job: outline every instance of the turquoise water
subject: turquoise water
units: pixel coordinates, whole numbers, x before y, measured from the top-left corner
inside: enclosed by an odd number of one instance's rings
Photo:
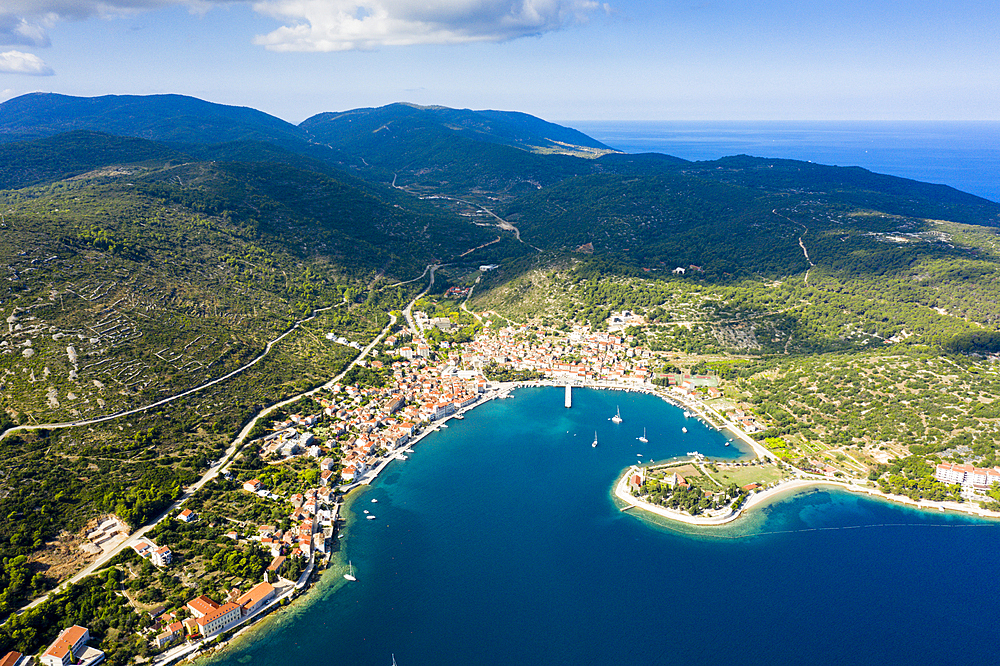
[[[513,400],[491,402],[418,445],[408,462],[392,463],[372,487],[356,497],[349,511],[357,517],[368,508],[378,520],[353,520],[338,556],[352,560],[359,582],[348,584],[333,570],[305,602],[217,659],[223,664],[390,664],[393,653],[399,666],[442,664],[600,664],[643,663],[892,664],[953,662],[957,646],[992,645],[1000,636],[995,617],[1000,530],[995,523],[913,510],[840,492],[813,491],[753,512],[750,518],[720,529],[679,531],[618,510],[610,494],[616,477],[641,454],[659,460],[695,449],[712,456],[739,455],[725,438],[652,396],[576,389],[573,409],[564,409],[561,388],[518,390]],[[620,404],[624,423],[617,426],[607,420]],[[644,425],[650,443],[638,443]],[[597,428],[599,447],[590,447]]]

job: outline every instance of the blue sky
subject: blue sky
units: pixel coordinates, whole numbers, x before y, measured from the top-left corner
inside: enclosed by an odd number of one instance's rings
[[[147,0],[4,0],[0,5],[0,101],[38,89],[73,95],[184,93],[220,103],[251,106],[296,123],[316,113],[402,101],[458,107],[520,110],[552,120],[1000,120],[1000,6],[994,1],[944,1],[662,0],[262,0],[256,2]]]

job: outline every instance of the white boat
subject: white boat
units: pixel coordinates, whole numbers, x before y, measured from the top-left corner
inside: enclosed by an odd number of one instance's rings
[[[376,503],[379,501],[375,498],[373,498],[372,500],[371,498],[371,503]]]
[[[692,415],[690,411],[685,410],[684,413],[683,412],[685,418],[690,418]]]
[[[682,427],[682,431],[683,433],[687,433],[688,431],[686,427]]]
[[[646,437],[646,430],[644,427],[644,431],[642,436],[637,438],[641,443],[646,443],[649,441]]]
[[[369,514],[369,509],[368,511],[367,509],[363,511],[365,514]]]
[[[595,431],[595,438],[592,444],[592,447],[596,447],[598,444],[597,431]]]
[[[440,428],[447,428],[450,427],[446,424],[441,424]]]
[[[614,423],[618,424],[622,423],[623,420],[620,415],[620,407],[618,407],[616,413],[617,414],[610,418]]]
[[[454,417],[454,418],[460,420],[464,420],[464,415],[460,414],[459,414]]]
[[[349,573],[345,573],[343,576],[345,579],[352,582],[357,580],[353,572],[353,565],[349,560]]]
[[[726,442],[725,445],[725,446],[729,447],[727,446],[730,446],[730,442]]]
[[[642,457],[643,454],[639,453],[637,455],[638,457]]]
[[[376,518],[376,516],[374,515],[368,515],[367,518],[369,520],[375,520]]]

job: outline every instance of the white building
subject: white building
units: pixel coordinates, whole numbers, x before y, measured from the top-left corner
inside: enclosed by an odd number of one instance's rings
[[[90,640],[89,629],[78,625],[74,625],[62,631],[54,642],[39,659],[46,666],[67,666],[71,664],[82,666],[91,666],[98,663],[104,659],[104,653],[96,648],[90,648],[85,644]]]

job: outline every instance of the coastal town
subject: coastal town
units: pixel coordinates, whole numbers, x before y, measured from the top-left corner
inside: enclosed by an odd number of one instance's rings
[[[265,430],[219,467],[219,477],[187,500],[184,507],[128,548],[133,555],[120,561],[122,596],[143,619],[138,630],[146,646],[140,659],[156,666],[166,666],[218,647],[233,635],[303,592],[318,573],[329,566],[344,522],[340,514],[345,496],[357,487],[371,484],[392,461],[405,461],[419,441],[484,402],[505,398],[519,385],[586,386],[653,393],[685,410],[685,415],[731,434],[751,457],[734,460],[709,460],[694,451],[681,459],[629,466],[614,491],[624,510],[635,508],[694,525],[723,525],[775,492],[822,482],[841,483],[874,495],[879,492],[862,478],[845,479],[835,467],[798,469],[750,436],[768,428],[765,420],[713,375],[663,371],[664,357],[640,346],[621,324],[636,323],[630,312],[612,314],[618,330],[598,331],[579,326],[560,331],[539,326],[505,323],[488,315],[471,341],[459,343],[434,338],[431,331],[451,331],[454,321],[415,312],[413,325],[386,337],[373,358],[357,360],[360,381],[332,383],[275,415]],[[43,664],[98,664],[105,654],[89,645],[89,628],[73,624],[37,657]],[[956,487],[968,499],[979,497],[1000,479],[1000,471],[942,462],[936,470],[936,481]],[[97,550],[121,543],[129,529],[115,516],[106,516],[87,537]],[[173,582],[168,594],[149,594],[139,583],[165,579]],[[11,652],[0,660],[0,666],[27,664],[26,656]],[[374,505],[365,518],[375,520]]]

